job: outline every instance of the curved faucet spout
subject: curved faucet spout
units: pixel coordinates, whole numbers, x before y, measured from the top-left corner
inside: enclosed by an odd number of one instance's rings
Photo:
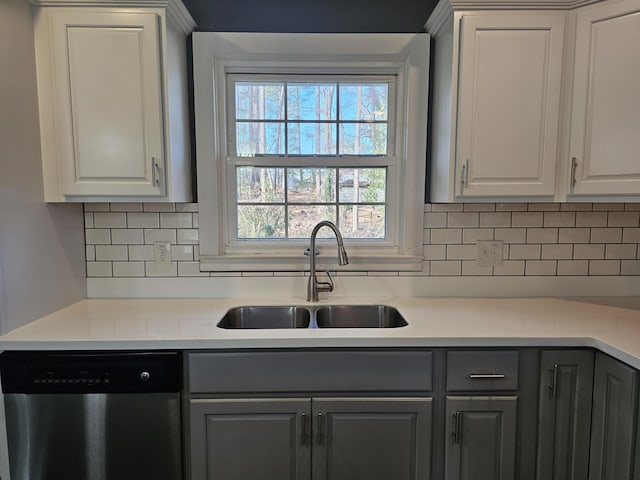
[[[316,275],[316,239],[318,231],[323,227],[329,227],[334,233],[336,238],[338,249],[338,259],[339,265],[345,265],[349,263],[348,256],[344,247],[342,235],[336,225],[330,221],[324,220],[315,225],[312,231],[310,241],[310,274],[307,291],[307,301],[318,301],[318,293],[321,291],[333,292],[333,282],[318,282]]]

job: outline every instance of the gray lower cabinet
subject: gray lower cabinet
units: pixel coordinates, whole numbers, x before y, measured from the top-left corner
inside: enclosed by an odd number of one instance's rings
[[[541,352],[540,371],[539,416],[537,475],[537,480],[584,480],[588,479],[591,411],[592,404],[594,353],[590,350],[568,350],[566,351],[545,351]]]
[[[190,403],[191,480],[241,480],[248,479],[275,480],[356,480],[430,480],[431,427],[432,403],[431,398],[413,398],[406,398],[218,399],[192,399]]]
[[[591,430],[591,442],[589,466],[589,480],[627,480],[631,478],[633,468],[638,386],[638,371],[602,353],[596,353],[593,392],[593,406]]]
[[[517,437],[517,396],[448,396],[446,402],[446,411],[449,424],[446,431],[445,480],[512,480],[515,476],[515,465]]]

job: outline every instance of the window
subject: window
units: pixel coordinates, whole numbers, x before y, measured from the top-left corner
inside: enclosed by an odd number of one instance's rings
[[[309,262],[303,255],[313,226],[320,220],[331,220],[340,227],[352,260],[349,268],[361,270],[396,270],[421,268],[422,230],[426,137],[428,41],[426,35],[379,34],[345,35],[313,34],[309,35],[218,33],[194,33],[194,83],[200,224],[201,269],[208,270],[302,270]],[[319,235],[333,236],[328,229]]]

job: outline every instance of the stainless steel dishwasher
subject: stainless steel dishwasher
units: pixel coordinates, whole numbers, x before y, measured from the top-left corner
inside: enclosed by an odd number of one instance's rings
[[[183,478],[181,415],[181,355],[176,352],[123,353],[117,352],[5,352],[0,355],[0,371],[5,404],[11,480],[178,480]]]

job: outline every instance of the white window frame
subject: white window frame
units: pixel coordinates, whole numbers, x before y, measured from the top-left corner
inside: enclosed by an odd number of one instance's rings
[[[427,34],[282,34],[198,32],[193,34],[193,54],[196,154],[198,177],[200,268],[204,271],[297,271],[309,269],[309,260],[303,254],[309,240],[231,242],[230,238],[229,205],[235,205],[235,192],[228,192],[228,123],[226,78],[228,74],[283,73],[329,75],[391,75],[396,77],[396,98],[395,137],[394,180],[387,185],[390,224],[386,240],[344,240],[351,263],[339,270],[367,270],[382,271],[421,270],[422,253],[428,90],[429,38]],[[334,239],[320,242],[321,255],[318,259],[323,268],[334,269],[337,264]],[[274,164],[292,166],[287,158],[270,157]]]

